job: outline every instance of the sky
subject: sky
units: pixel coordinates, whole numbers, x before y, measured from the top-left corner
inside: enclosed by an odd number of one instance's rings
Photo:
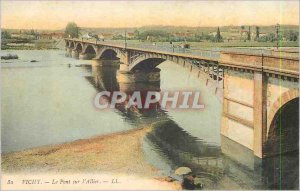
[[[246,25],[273,25],[277,23],[299,25],[299,1],[202,1],[107,1],[31,1],[1,0],[1,28],[20,29],[63,29],[69,21],[75,22],[78,26],[83,27],[137,27],[149,25],[189,26],[194,27],[199,26],[203,27],[207,26]]]

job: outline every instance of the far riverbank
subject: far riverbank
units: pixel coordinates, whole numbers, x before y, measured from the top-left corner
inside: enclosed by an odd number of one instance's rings
[[[20,41],[13,39],[9,39],[7,40],[2,40],[1,45],[1,50],[46,50],[64,49],[65,44],[63,39],[58,39],[44,40],[38,39],[40,40],[26,40]]]

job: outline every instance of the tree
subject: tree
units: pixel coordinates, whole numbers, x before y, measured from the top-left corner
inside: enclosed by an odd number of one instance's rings
[[[258,39],[260,34],[260,29],[257,25],[256,27],[256,39]]]
[[[112,38],[112,40],[123,40],[126,38],[120,34],[116,35],[115,34]]]
[[[149,38],[153,40],[155,39],[157,41],[167,41],[169,37],[169,33],[166,32],[161,30],[148,30],[146,31],[145,31],[139,34],[139,39],[142,40],[147,40]]]
[[[222,42],[222,38],[219,27],[218,27],[216,36],[215,37],[215,41],[218,42]]]
[[[243,32],[245,28],[242,24],[240,33],[241,37],[240,35],[240,42],[242,39]]]
[[[11,38],[11,34],[7,31],[1,31],[1,39],[10,39]]]
[[[134,32],[134,37],[135,39],[139,39],[139,34],[140,34],[138,30],[136,29]]]
[[[78,38],[79,36],[79,28],[76,23],[72,22],[71,22],[67,24],[65,31],[65,35],[68,37],[74,38]]]
[[[257,40],[260,42],[274,42],[276,39],[276,37],[274,33],[270,33],[264,36],[259,37]]]
[[[35,35],[35,32],[32,28],[30,31],[30,35]]]
[[[248,29],[247,40],[251,41],[249,40],[251,40],[251,36],[250,25]]]
[[[274,33],[271,33],[267,35],[267,41],[269,41],[274,42],[276,39],[276,37]]]
[[[299,33],[291,30],[288,30],[286,33],[286,39],[289,41],[297,41],[298,39]]]
[[[216,38],[214,36],[207,33],[203,33],[202,31],[201,38],[201,39],[209,41],[212,41]]]
[[[90,36],[96,39],[97,40],[99,40],[99,36],[96,34],[91,34]]]

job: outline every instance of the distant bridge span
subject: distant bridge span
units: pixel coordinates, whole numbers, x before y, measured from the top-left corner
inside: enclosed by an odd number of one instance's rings
[[[234,141],[250,149],[257,157],[262,158],[268,156],[291,151],[298,149],[299,119],[299,110],[298,106],[299,100],[299,59],[284,57],[259,54],[255,54],[236,52],[219,52],[203,50],[196,53],[190,53],[185,49],[174,49],[174,47],[158,47],[150,45],[126,45],[118,43],[65,38],[67,56],[83,59],[92,59],[113,60],[118,59],[120,63],[119,73],[131,74],[136,76],[129,78],[135,82],[146,80],[156,80],[148,73],[155,70],[156,66],[167,60],[171,61],[182,66],[205,82],[208,86],[213,87],[216,94],[221,95],[222,99],[223,107],[221,129],[221,134]],[[233,158],[240,157],[232,152],[231,154]],[[126,82],[130,82],[123,78],[118,78]],[[283,115],[287,120],[281,119]],[[176,76],[173,81],[176,83]]]

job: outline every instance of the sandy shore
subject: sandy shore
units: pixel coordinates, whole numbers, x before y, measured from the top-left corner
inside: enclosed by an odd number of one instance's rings
[[[164,179],[164,177],[158,177],[158,171],[146,161],[142,147],[142,140],[147,133],[151,130],[151,127],[145,127],[124,132],[116,133],[108,135],[95,137],[89,139],[79,140],[73,142],[50,146],[41,147],[12,153],[2,154],[2,170],[4,174],[19,173],[75,173],[118,174],[132,176],[132,175],[153,181],[164,182],[164,190],[166,185],[171,189],[179,189],[180,187],[178,182],[169,182]]]

